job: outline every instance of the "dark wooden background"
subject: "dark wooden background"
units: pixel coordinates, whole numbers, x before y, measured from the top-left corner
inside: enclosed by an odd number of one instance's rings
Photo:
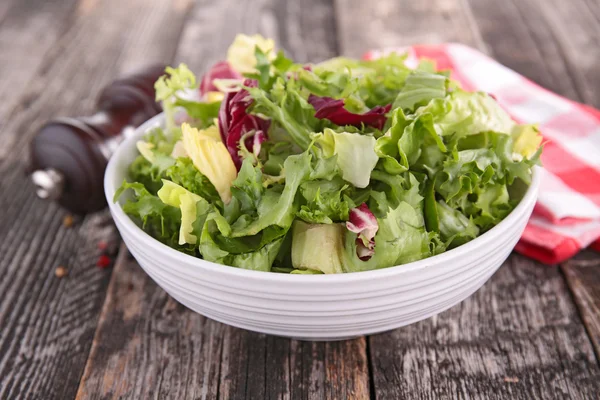
[[[98,89],[120,74],[153,61],[186,62],[198,73],[221,57],[237,32],[260,33],[274,38],[289,54],[301,61],[317,61],[340,54],[359,56],[367,49],[423,42],[457,41],[476,47],[551,90],[575,100],[600,107],[600,3],[596,0],[423,0],[419,1],[309,0],[1,0],[0,5],[0,299],[0,398],[62,399],[79,398],[309,399],[488,398],[598,398],[600,387],[600,255],[589,252],[558,266],[544,266],[514,254],[483,288],[466,301],[433,318],[391,332],[343,342],[319,343],[301,342],[244,331],[209,320],[182,307],[154,284],[122,248],[112,268],[97,269],[98,241],[119,240],[108,213],[99,213],[77,221],[71,228],[63,225],[64,211],[37,199],[23,173],[28,141],[42,122],[57,115],[83,115],[91,112]],[[54,276],[58,264],[69,270],[62,280]]]

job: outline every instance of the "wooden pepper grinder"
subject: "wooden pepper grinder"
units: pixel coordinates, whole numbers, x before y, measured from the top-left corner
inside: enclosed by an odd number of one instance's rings
[[[153,65],[114,82],[102,90],[97,101],[98,112],[90,117],[66,118],[57,118],[45,124],[30,143],[30,161],[28,172],[36,188],[36,193],[40,198],[54,200],[71,212],[77,214],[83,214],[100,210],[107,206],[103,190],[104,173],[108,160],[126,133],[160,112],[162,108],[155,101],[154,82],[164,73],[165,65]]]

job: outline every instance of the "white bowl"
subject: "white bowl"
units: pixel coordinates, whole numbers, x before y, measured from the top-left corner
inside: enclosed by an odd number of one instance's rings
[[[534,171],[533,181],[521,202],[506,219],[486,233],[466,244],[437,256],[403,265],[379,270],[333,275],[293,275],[245,270],[213,263],[181,253],[159,242],[144,232],[123,212],[121,205],[112,201],[115,191],[126,176],[127,167],[137,154],[136,141],[152,126],[162,124],[163,118],[159,115],[141,126],[121,143],[109,162],[105,175],[105,192],[112,215],[125,243],[140,265],[153,280],[180,303],[205,316],[221,322],[253,331],[308,340],[333,340],[386,331],[430,317],[462,301],[482,286],[510,254],[524,229],[535,203],[539,184],[539,173]]]

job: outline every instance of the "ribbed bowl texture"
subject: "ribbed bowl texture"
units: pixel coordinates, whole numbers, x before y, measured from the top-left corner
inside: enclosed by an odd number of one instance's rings
[[[486,233],[466,244],[437,256],[404,265],[371,271],[332,275],[295,275],[245,270],[213,263],[181,253],[155,240],[134,223],[123,211],[120,204],[112,201],[115,192],[125,178],[128,166],[138,153],[135,144],[150,127],[161,124],[163,119],[160,114],[138,128],[122,142],[110,161],[105,174],[105,191],[115,223],[127,247],[143,269],[154,281],[175,299],[192,310],[212,319],[234,326],[258,332],[307,340],[335,340],[386,331],[428,318],[453,306],[467,298],[484,284],[508,257],[523,231],[535,204],[539,183],[539,173],[534,171],[533,181],[520,203],[506,219]]]

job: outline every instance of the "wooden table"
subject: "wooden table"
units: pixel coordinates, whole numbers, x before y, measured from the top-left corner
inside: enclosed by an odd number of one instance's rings
[[[96,268],[100,241],[119,241],[108,212],[91,215],[69,227],[62,222],[66,212],[35,197],[33,189],[23,173],[28,141],[39,125],[53,116],[90,114],[98,90],[119,74],[153,61],[185,62],[198,73],[221,57],[237,32],[258,32],[274,38],[289,54],[301,61],[317,61],[339,54],[358,56],[367,49],[421,42],[459,41],[480,49],[551,90],[600,108],[600,3],[596,0],[424,0],[420,1],[306,0],[283,1],[269,0],[1,0],[0,9],[0,273],[0,397],[41,399],[100,398],[340,399],[461,398],[596,398],[600,392],[600,256],[590,251],[564,264],[547,267],[514,254],[474,296],[434,318],[383,334],[332,343],[301,342],[244,331],[209,320],[182,307],[154,284],[122,247],[111,269]],[[60,279],[54,275],[58,265],[68,268],[68,275]]]

